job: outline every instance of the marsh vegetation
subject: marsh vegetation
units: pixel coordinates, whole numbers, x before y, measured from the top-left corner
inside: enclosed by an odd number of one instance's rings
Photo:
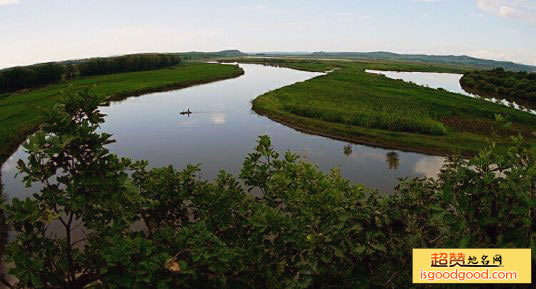
[[[134,95],[138,95],[151,92],[168,90],[235,77],[243,74],[243,69],[230,65],[195,63],[184,63],[174,67],[156,70],[120,73],[113,74],[82,77],[67,81],[28,91],[22,91],[5,94],[0,97],[0,161],[4,161],[30,133],[34,131],[42,121],[38,119],[40,110],[52,108],[57,101],[61,91],[83,89],[90,89],[94,95],[107,96],[109,100],[120,99]]]
[[[39,64],[28,66],[19,66],[0,70],[0,94],[25,89],[33,88],[58,82],[62,80],[69,80],[85,76],[151,70],[167,67],[175,66],[181,63],[181,58],[175,54],[135,54],[113,57],[107,57],[68,61],[64,62],[54,62]]]
[[[368,69],[400,70],[418,70],[442,72],[453,72],[453,67],[432,66],[413,64],[401,65],[397,64],[338,61],[248,59],[244,61],[263,63],[314,71],[335,69],[326,75],[269,92],[254,100],[253,109],[258,112],[285,124],[310,132],[360,143],[441,154],[445,155],[457,151],[468,155],[476,153],[488,139],[493,139],[500,151],[511,145],[510,135],[522,134],[530,144],[535,142],[535,137],[531,132],[536,131],[536,119],[533,115],[507,107],[439,89],[433,89],[364,72]],[[492,135],[492,131],[496,128],[495,118],[500,115],[512,124],[509,128],[500,128],[498,135]]]

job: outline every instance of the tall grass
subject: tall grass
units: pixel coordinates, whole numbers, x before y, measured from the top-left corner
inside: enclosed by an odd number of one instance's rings
[[[392,112],[386,112],[366,110],[356,111],[347,111],[301,105],[288,105],[284,105],[284,110],[295,115],[317,119],[325,121],[354,125],[366,128],[371,128],[384,129],[394,131],[418,133],[430,135],[445,135],[447,131],[445,127],[442,123],[429,118],[416,115],[411,115]]]
[[[379,68],[376,63],[343,61],[319,61],[295,60],[291,63],[276,63],[282,66],[299,66],[307,71],[309,64],[314,72],[316,62],[324,63],[338,67],[333,72],[266,93],[253,100],[253,109],[280,121],[307,131],[358,142],[411,150],[445,154],[458,151],[468,154],[476,152],[492,138],[499,148],[504,149],[512,145],[512,140],[503,136],[520,134],[524,136],[526,144],[533,145],[536,152],[536,136],[530,133],[536,130],[536,117],[514,109],[442,90],[433,89],[365,72],[366,69]],[[445,72],[450,70],[443,67],[415,64],[381,63],[381,69],[428,71]],[[496,126],[495,117],[496,113],[502,115],[512,123],[507,133],[497,136],[491,136],[490,132]]]

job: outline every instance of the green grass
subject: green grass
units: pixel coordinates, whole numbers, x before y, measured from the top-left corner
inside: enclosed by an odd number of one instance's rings
[[[275,120],[300,130],[354,142],[443,155],[459,151],[467,155],[475,153],[490,140],[495,141],[500,149],[504,149],[511,144],[510,135],[521,133],[529,143],[534,144],[536,139],[530,132],[536,131],[536,116],[499,105],[442,90],[428,88],[374,74],[366,73],[364,69],[373,69],[413,71],[460,72],[467,69],[440,65],[341,61],[274,60],[260,59],[248,59],[247,62],[258,62],[290,67],[314,71],[335,69],[331,73],[275,90],[258,97],[253,102],[253,109]],[[512,127],[500,129],[495,121],[495,114],[501,114],[513,123]],[[498,136],[492,137],[493,130],[498,130]]]
[[[49,108],[53,106],[61,95],[60,91],[68,89],[78,89],[90,87],[93,95],[106,95],[115,100],[130,96],[153,92],[180,88],[238,76],[243,74],[243,70],[232,65],[191,63],[185,63],[175,67],[150,71],[124,73],[89,77],[82,78],[29,91],[0,95],[0,163],[4,161],[25,138],[39,126],[39,113],[42,108]]]
[[[476,69],[471,67],[447,64],[440,64],[416,62],[402,62],[379,60],[372,61],[358,60],[338,60],[302,58],[291,57],[285,58],[272,58],[236,57],[234,58],[221,58],[221,62],[233,62],[248,63],[263,64],[273,66],[280,66],[300,70],[316,72],[324,72],[337,67],[343,67],[347,65],[353,65],[357,64],[366,65],[366,69],[377,70],[401,71],[414,72],[433,72],[456,73],[462,74]]]

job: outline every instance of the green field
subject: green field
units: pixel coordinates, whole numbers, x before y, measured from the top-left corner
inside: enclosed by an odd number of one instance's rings
[[[275,90],[258,97],[253,102],[253,109],[257,112],[299,130],[353,142],[406,150],[444,155],[459,152],[469,155],[478,151],[490,140],[496,141],[499,150],[511,145],[511,135],[522,134],[528,143],[534,144],[536,139],[532,132],[536,131],[536,116],[499,105],[438,89],[432,89],[378,75],[367,73],[364,69],[412,71],[451,72],[465,72],[467,68],[427,64],[374,62],[273,59],[250,59],[241,59],[242,62],[261,63],[311,71],[321,71],[334,70],[326,75]],[[504,116],[512,125],[508,128],[502,128],[495,120],[497,114]]]
[[[4,161],[25,138],[38,127],[40,108],[51,108],[60,96],[62,90],[90,88],[93,95],[106,95],[115,100],[122,98],[146,93],[180,88],[238,76],[243,74],[243,70],[232,65],[191,63],[185,63],[175,67],[157,70],[86,77],[29,91],[22,91],[15,93],[0,95],[0,163]]]

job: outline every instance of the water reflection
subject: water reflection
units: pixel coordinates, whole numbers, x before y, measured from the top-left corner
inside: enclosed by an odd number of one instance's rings
[[[353,153],[352,146],[351,144],[348,144],[343,147],[343,151],[344,155],[349,156]]]
[[[4,250],[8,240],[8,236],[9,228],[6,222],[5,214],[3,210],[1,208],[0,210],[0,259],[3,260],[4,256]],[[4,188],[2,181],[2,175],[0,171],[0,198],[3,203],[5,199],[3,188]],[[0,273],[6,275],[7,272],[4,261],[0,262]],[[2,288],[2,285],[0,285],[0,288]]]
[[[210,117],[211,120],[214,125],[221,125],[225,124],[226,119],[225,118],[225,114],[223,113],[212,113]]]
[[[400,163],[400,159],[397,153],[393,151],[386,153],[386,162],[390,170],[397,170],[399,167]]]
[[[332,168],[339,167],[343,176],[355,183],[360,183],[387,193],[392,191],[396,185],[398,178],[432,176],[436,171],[425,171],[428,167],[433,168],[443,162],[443,157],[358,145],[300,132],[258,115],[251,110],[251,100],[257,96],[274,89],[321,75],[322,74],[259,65],[241,64],[246,73],[241,77],[174,91],[148,94],[114,103],[102,109],[107,115],[101,130],[112,133],[117,142],[108,146],[111,151],[120,155],[138,160],[148,160],[151,166],[156,167],[171,165],[179,169],[185,167],[189,163],[202,163],[202,179],[213,180],[222,168],[235,175],[239,174],[244,158],[255,148],[258,135],[269,135],[276,150],[282,154],[288,151],[300,154],[304,159],[317,165],[322,171],[327,172]],[[17,197],[24,198],[39,190],[39,186],[25,188],[21,182],[22,176],[15,179],[17,159],[27,159],[24,151],[20,148],[2,167],[2,176],[7,198]],[[390,169],[386,162],[386,155],[389,151],[398,154],[398,164]],[[190,116],[177,114],[188,108],[193,112]]]
[[[415,168],[416,173],[419,173],[426,177],[431,178],[435,178],[440,172],[440,170],[444,164],[444,160],[433,158],[431,159],[422,159],[417,162]]]

